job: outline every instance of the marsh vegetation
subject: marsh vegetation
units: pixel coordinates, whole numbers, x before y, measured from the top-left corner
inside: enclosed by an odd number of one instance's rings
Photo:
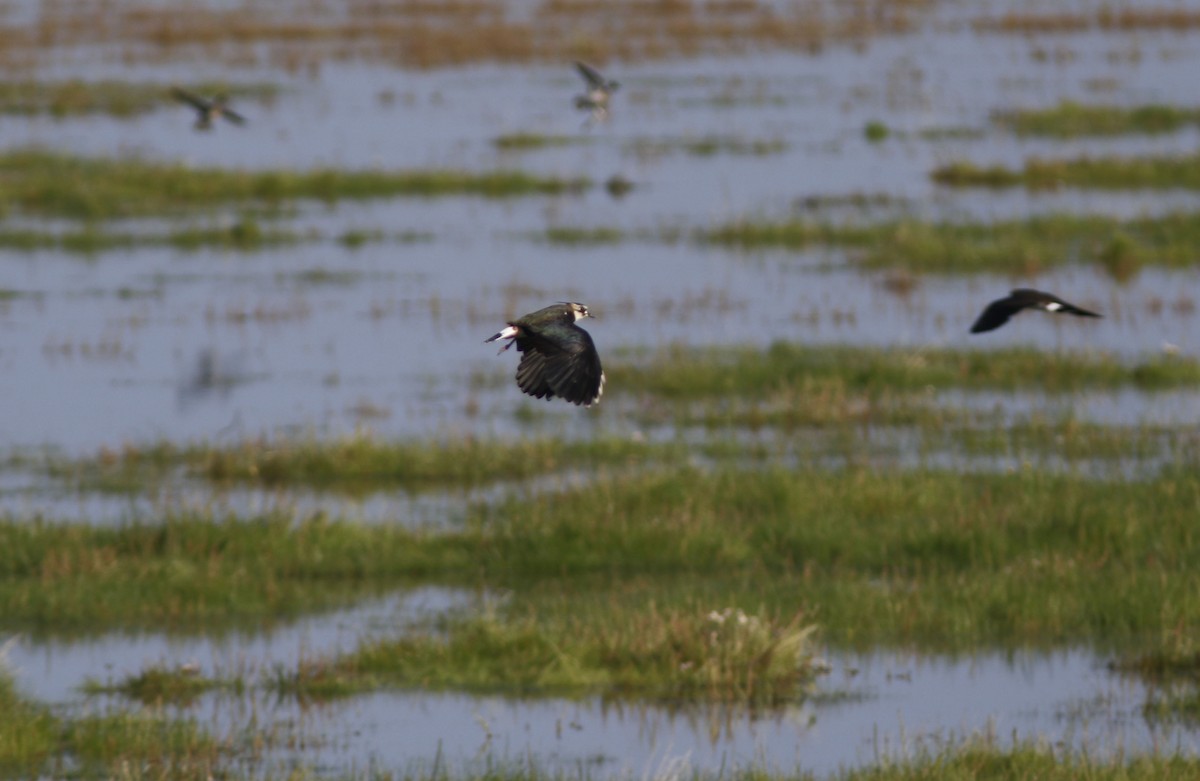
[[[541,177],[517,171],[474,172],[447,170],[385,172],[374,170],[257,171],[206,169],[198,171],[182,164],[161,163],[139,158],[116,159],[88,158],[33,149],[6,152],[0,156],[0,195],[11,208],[24,215],[92,220],[185,214],[226,205],[273,205],[302,198],[330,203],[342,199],[360,199],[405,196],[426,198],[453,195],[473,195],[491,198],[572,193],[587,189],[591,184],[584,178]]]
[[[1186,742],[1199,714],[1196,626],[1200,625],[1200,441],[1197,430],[1195,131],[1200,100],[1194,73],[1195,12],[1149,8],[1027,13],[919,2],[817,5],[758,2],[311,2],[298,9],[128,2],[0,7],[10,142],[0,153],[0,318],[8,413],[0,472],[0,656],[16,660],[0,677],[0,777],[550,779],[636,777],[781,779],[1178,778],[1198,771]],[[897,705],[901,724],[819,731],[837,711],[892,696],[924,660],[1004,659],[1010,678],[1069,648],[1091,675],[1083,701],[1049,691],[995,737],[985,721],[926,721]],[[498,356],[482,339],[535,302],[585,300],[608,380],[602,404],[587,411],[525,398],[513,387],[514,353]],[[201,134],[160,114],[166,78],[203,60],[213,80],[187,87],[256,104],[254,121]],[[966,331],[980,307],[1012,286],[1049,288],[1105,316],[1085,324],[1039,312],[978,340]],[[578,57],[624,81],[605,123],[572,113]],[[418,593],[451,594],[426,612],[395,607]],[[512,702],[545,708],[548,720],[504,718]],[[1129,745],[1087,732],[1095,722],[1123,727]],[[309,620],[343,628],[320,635],[286,634]],[[96,64],[106,80],[71,79],[74,63]]]

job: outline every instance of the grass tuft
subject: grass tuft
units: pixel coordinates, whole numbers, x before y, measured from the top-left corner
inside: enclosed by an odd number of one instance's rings
[[[168,704],[182,706],[190,705],[203,695],[218,689],[232,689],[236,691],[242,687],[240,681],[225,681],[206,678],[198,674],[197,670],[184,667],[169,668],[164,666],[155,665],[118,682],[102,683],[93,679],[84,683],[84,691],[89,694],[119,694],[147,705]]]
[[[890,136],[891,132],[889,128],[884,122],[876,120],[872,120],[867,122],[864,128],[864,136],[867,141],[871,143],[879,143],[884,141]]]
[[[307,660],[294,673],[278,670],[273,685],[281,692],[307,698],[330,698],[381,686],[413,687],[497,692],[522,695],[601,695],[612,698],[656,699],[676,703],[701,701],[746,704],[775,704],[800,699],[813,676],[812,628],[798,615],[788,618],[750,614],[740,609],[659,608],[651,604],[648,609],[610,608],[607,617],[558,609],[551,615],[524,615],[502,620],[489,615],[449,624],[439,636],[412,635],[396,640],[370,641],[351,653],[324,660]]]

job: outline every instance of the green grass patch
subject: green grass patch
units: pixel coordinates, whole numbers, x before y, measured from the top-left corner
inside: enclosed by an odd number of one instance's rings
[[[364,274],[360,271],[348,270],[335,270],[323,268],[314,268],[302,271],[290,273],[276,273],[276,279],[281,282],[290,280],[305,286],[349,286],[359,283],[363,278]]]
[[[206,225],[182,228],[166,232],[124,232],[104,230],[98,223],[89,222],[79,229],[56,232],[32,229],[0,229],[0,248],[21,252],[34,252],[47,250],[88,255],[123,250],[154,247],[167,247],[186,252],[213,249],[247,252],[311,242],[321,242],[329,238],[314,230],[300,231],[266,227],[254,217],[244,216],[227,225]],[[387,234],[382,231],[347,231],[332,239],[347,249],[357,249],[369,243],[392,241],[407,243],[430,240],[431,234],[405,233]]]
[[[625,151],[629,154],[641,156],[660,156],[674,152],[681,152],[690,156],[705,157],[720,155],[752,156],[759,157],[780,154],[788,149],[788,143],[782,139],[747,139],[735,136],[722,136],[710,135],[696,138],[686,137],[658,139],[637,139],[626,144]]]
[[[1010,187],[1026,183],[1021,173],[1000,165],[981,167],[968,162],[955,162],[936,168],[930,176],[938,184],[954,186]]]
[[[305,238],[301,235],[291,231],[263,229],[255,220],[247,218],[226,226],[185,228],[167,233],[127,233],[106,231],[91,223],[81,229],[57,233],[27,229],[0,230],[0,247],[14,251],[31,252],[48,250],[89,255],[119,250],[149,247],[170,247],[185,251],[215,248],[243,251],[250,251],[299,243]]]
[[[328,698],[386,686],[499,692],[509,695],[572,696],[599,694],[607,697],[663,700],[678,703],[698,701],[756,704],[778,704],[799,699],[814,676],[812,629],[801,616],[758,615],[737,609],[713,610],[696,605],[664,607],[628,604],[615,599],[606,605],[571,606],[561,600],[553,611],[530,609],[503,619],[489,615],[450,622],[435,634],[410,634],[398,640],[369,640],[353,652],[327,659],[306,660],[294,671],[277,670],[273,684],[277,691],[306,698]]]
[[[621,199],[635,188],[635,184],[620,174],[615,174],[604,182],[604,188],[613,199]]]
[[[886,349],[777,342],[769,347],[669,348],[649,353],[618,353],[607,365],[616,404],[624,397],[638,402],[629,414],[644,425],[787,432],[825,428],[834,439],[813,446],[834,454],[857,454],[855,442],[866,426],[912,432],[929,447],[950,445],[979,453],[1022,451],[1053,453],[1066,458],[1170,456],[1172,461],[1195,457],[1186,437],[1178,432],[1088,425],[1075,421],[1035,421],[1003,428],[995,411],[974,411],[938,398],[938,391],[1033,391],[1055,395],[1131,388],[1147,392],[1200,386],[1200,362],[1182,355],[1163,355],[1136,362],[1101,354],[1054,354],[1023,347],[981,351],[942,348]],[[711,436],[702,443],[648,442],[626,437],[597,437],[583,441],[548,437],[511,441],[467,438],[441,441],[381,440],[365,434],[335,439],[253,439],[229,445],[155,443],[103,450],[85,459],[45,457],[34,467],[73,488],[130,494],[184,476],[221,484],[250,483],[270,487],[296,486],[354,494],[397,489],[419,492],[541,479],[575,471],[647,469],[697,455],[716,460],[757,459],[780,455],[779,447],[758,448]]]
[[[397,587],[437,572],[449,582],[459,579],[446,567],[457,568],[466,576],[474,567],[462,554],[462,538],[392,527],[373,528],[315,518],[297,521],[279,516],[226,520],[204,515],[164,518],[160,522],[103,529],[77,525],[14,521],[0,522],[0,626],[16,630],[85,633],[116,628],[147,628],[197,631],[255,625],[262,621],[280,620],[306,612],[344,606],[351,600],[378,593],[383,587]]]
[[[132,118],[169,104],[179,105],[170,92],[171,86],[158,83],[110,80],[90,81],[77,80],[51,81],[0,81],[0,114],[25,116],[48,115],[57,118],[101,114],[122,118]],[[228,84],[208,82],[188,86],[188,90],[200,95],[227,95],[231,100],[246,99],[266,100],[274,98],[279,92],[278,86],[264,83]]]
[[[971,739],[936,751],[917,750],[904,757],[884,760],[860,769],[841,770],[831,777],[837,781],[1080,781],[1168,781],[1200,772],[1200,760],[1178,753],[1157,752],[1131,757],[1121,751],[1102,751],[1100,757],[1066,748],[1053,749],[1040,743],[1026,743],[1013,747],[999,747],[989,740]],[[773,775],[755,774],[754,781],[765,781]]]
[[[973,454],[1011,454],[1034,457],[1052,456],[1068,463],[1083,460],[1110,459],[1131,459],[1145,464],[1159,456],[1174,463],[1200,463],[1195,452],[1197,443],[1191,433],[1174,428],[1147,426],[1109,426],[1082,422],[1075,419],[1055,420],[1036,417],[1030,420],[999,426],[985,426],[957,429],[952,435],[965,452]]]
[[[476,524],[504,545],[487,569],[508,584],[528,584],[540,576],[626,580],[652,577],[646,598],[665,603],[669,584],[710,605],[763,605],[781,615],[803,609],[834,642],[868,645],[913,643],[933,650],[1086,641],[1102,644],[1135,641],[1200,618],[1200,540],[1192,520],[1200,509],[1200,479],[1187,469],[1150,480],[1106,483],[1073,476],[1024,471],[1011,474],[964,474],[956,471],[792,470],[777,468],[749,472],[727,468],[714,471],[684,470],[601,481],[569,493],[540,496],[479,509]]]
[[[1054,214],[1027,219],[993,222],[950,222],[934,223],[907,219],[870,224],[840,225],[809,219],[794,219],[778,222],[742,220],[693,234],[698,243],[740,250],[777,249],[803,251],[824,247],[848,248],[851,261],[870,268],[907,268],[915,271],[945,273],[1035,273],[1068,263],[1098,262],[1119,278],[1125,278],[1147,264],[1189,269],[1195,265],[1195,247],[1200,241],[1200,213],[1179,213],[1123,220],[1097,215]]]
[[[917,134],[921,139],[929,141],[956,140],[977,140],[986,137],[986,131],[981,128],[965,126],[946,126],[942,127],[930,127],[921,129]]]
[[[304,238],[296,232],[274,229],[264,229],[258,221],[252,218],[245,217],[226,227],[213,227],[191,228],[172,232],[165,237],[165,244],[184,251],[193,251],[206,248],[217,248],[242,251],[251,251],[271,247],[284,246],[301,242]],[[150,236],[151,243],[156,243],[159,238]],[[138,237],[139,240],[148,237]]]
[[[935,169],[930,176],[938,184],[957,187],[968,186],[1006,187],[1023,186],[1033,189],[1051,189],[1061,187],[1104,189],[1164,189],[1169,188],[1200,189],[1200,155],[1180,155],[1174,156],[1127,158],[1093,158],[1087,157],[1065,160],[1028,159],[1020,171],[1000,166],[980,167],[968,162],[955,162]]]
[[[147,705],[160,705],[164,704],[187,706],[203,695],[216,690],[229,690],[239,694],[244,688],[244,683],[239,679],[222,680],[209,678],[199,675],[198,671],[179,667],[170,668],[154,664],[138,673],[116,682],[102,682],[90,679],[84,683],[83,690],[88,694],[119,694]]]
[[[734,701],[798,698],[812,670],[788,653],[778,677],[749,663],[769,658],[775,643],[806,648],[807,628],[816,622],[833,643],[868,646],[897,645],[960,651],[982,645],[1008,647],[1087,641],[1101,645],[1133,643],[1194,621],[1200,612],[1200,575],[1194,570],[1200,545],[1192,520],[1200,507],[1200,481],[1190,473],[1151,482],[1110,484],[1034,473],[974,476],[954,472],[882,473],[867,469],[828,472],[775,470],[759,472],[685,470],[604,481],[563,496],[545,496],[479,512],[478,527],[489,542],[476,560],[487,582],[515,590],[511,604],[497,614],[438,623],[435,633],[367,642],[354,652],[277,671],[274,687],[306,697],[338,696],[383,685],[531,694],[562,693]]]
[[[235,752],[237,748],[214,738],[189,719],[166,718],[151,712],[128,712],[116,710],[104,713],[61,717],[45,707],[21,697],[15,690],[10,676],[0,670],[0,777],[144,778],[210,779]]]
[[[1189,125],[1200,124],[1200,109],[1190,109],[1160,104],[1151,104],[1133,107],[1102,105],[1086,105],[1071,101],[1063,101],[1056,106],[1048,108],[1004,111],[994,115],[994,119],[1019,135],[1065,139],[1089,136],[1110,136],[1134,134],[1162,134],[1175,132]]]
[[[637,594],[596,612],[606,627],[628,623],[613,610],[721,610],[728,605],[785,624],[801,612],[837,644],[908,645],[940,650],[1087,642],[1115,647],[1200,622],[1200,479],[1194,469],[1168,470],[1154,479],[1107,482],[1035,470],[988,475],[926,469],[904,471],[768,467],[749,470],[732,464],[709,468],[669,467],[597,475],[588,485],[557,493],[510,497],[473,506],[462,525],[446,531],[281,518],[221,521],[206,517],[167,519],[158,524],[109,528],[18,522],[0,523],[0,616],[12,630],[96,631],[115,627],[207,628],[339,606],[352,598],[410,584],[474,585],[513,590],[517,616],[587,615],[582,606],[610,599],[613,583],[627,583]]]
[[[19,695],[11,677],[5,669],[0,669],[0,777],[19,776],[28,771],[40,767],[58,746],[59,723],[48,709],[31,702]]]
[[[392,241],[399,243],[413,243],[432,240],[433,234],[427,232],[413,231],[404,231],[390,234],[378,229],[349,229],[338,235],[336,239],[339,244],[350,250],[356,250],[368,244]]]
[[[492,140],[493,146],[502,151],[530,151],[547,148],[589,143],[590,139],[584,137],[553,135],[525,132],[520,132],[498,136]]]
[[[467,195],[496,198],[581,192],[591,186],[587,179],[544,177],[517,171],[496,171],[477,173],[450,170],[392,171],[327,169],[307,171],[248,171],[228,169],[198,169],[180,164],[156,162],[138,158],[111,159],[78,157],[48,151],[25,149],[0,154],[0,200],[27,214],[91,220],[176,214],[190,210],[224,205],[273,204],[292,199],[340,200],[405,196],[420,197]]]
[[[106,714],[68,719],[64,726],[61,750],[79,761],[86,773],[105,778],[122,768],[137,767],[146,777],[211,778],[229,749],[189,719],[170,719],[150,714],[116,711]]]
[[[596,245],[616,244],[626,240],[627,234],[619,228],[588,228],[552,227],[546,229],[540,238],[551,244],[571,246]]]
[[[76,461],[50,460],[45,467],[55,477],[110,491],[140,490],[149,481],[156,481],[182,466],[188,474],[216,482],[251,482],[270,486],[301,485],[309,488],[341,490],[351,492],[396,488],[413,491],[476,486],[504,480],[522,480],[576,468],[629,467],[681,455],[687,449],[681,445],[643,443],[624,438],[604,438],[567,442],[554,438],[507,441],[468,438],[441,442],[380,440],[365,434],[328,441],[311,439],[249,440],[230,446],[191,445],[181,447],[165,441],[151,446],[128,445],[118,450],[105,450],[93,458]]]
[[[731,429],[787,435],[802,430],[826,429],[834,437],[853,439],[869,426],[877,430],[902,427],[928,434],[953,426],[958,427],[996,419],[995,415],[969,411],[940,403],[931,395],[919,392],[898,393],[850,388],[840,379],[817,379],[783,383],[746,398],[724,398],[719,394],[703,394],[665,404],[643,404],[631,414],[644,425],[671,425],[677,427],[702,427],[711,431]],[[851,441],[843,449],[826,439],[808,441],[819,452],[854,452],[858,450]],[[741,455],[747,457],[753,449],[746,447]]]
[[[1056,393],[1128,387],[1151,391],[1200,385],[1200,361],[1176,355],[1163,355],[1132,363],[1104,354],[1057,354],[1022,347],[983,351],[946,348],[874,348],[777,342],[764,349],[743,347],[693,348],[669,347],[627,364],[615,363],[610,370],[614,391],[647,393],[676,401],[712,397],[751,399],[789,389],[797,394],[856,391],[887,394],[928,389],[1005,390],[1028,389]]]
[[[866,140],[871,143],[879,143],[887,139],[892,134],[889,128],[884,122],[876,120],[871,120],[866,123],[863,133]]]

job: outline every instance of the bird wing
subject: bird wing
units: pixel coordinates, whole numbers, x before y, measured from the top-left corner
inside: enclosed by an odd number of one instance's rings
[[[1066,313],[1079,316],[1096,317],[1101,317],[1099,314],[1076,306],[1067,302],[1062,299],[1047,293],[1042,295],[1042,302],[1040,306],[1048,311],[1056,313]]]
[[[207,111],[211,106],[210,102],[200,97],[181,88],[176,87],[171,90],[172,96],[178,100],[188,104],[200,111]]]
[[[598,354],[590,335],[581,328],[571,325],[552,340],[538,335],[530,335],[518,339],[518,349],[524,353],[517,371],[517,384],[525,392],[539,398],[552,398],[556,395],[574,404],[588,406],[598,401],[602,393],[605,378]]]
[[[606,86],[606,81],[602,74],[587,64],[576,60],[575,65],[578,71],[584,79],[590,89],[604,89]]]
[[[1057,311],[1068,313],[1079,316],[1096,317],[1102,317],[1102,315],[1098,313],[1078,307],[1068,303],[1063,302],[1060,309]]]
[[[599,402],[602,395],[605,382],[605,376],[598,363],[577,367],[565,375],[557,389],[557,395],[574,404],[587,407]]]
[[[1079,316],[1100,317],[1098,313],[1087,310],[1069,303],[1055,295],[1046,292],[1030,289],[1017,289],[1012,291],[1010,298],[1015,301],[1019,301],[1022,306],[1036,306],[1049,312],[1056,313],[1066,313]]]
[[[547,373],[547,359],[546,354],[535,349],[524,349],[518,341],[518,349],[524,351],[516,372],[516,381],[522,392],[537,398],[553,399],[555,393],[548,380]]]
[[[245,117],[234,111],[228,108],[223,108],[221,114],[224,118],[237,125],[244,125],[246,121]]]
[[[561,351],[547,357],[547,380],[557,395],[574,404],[588,406],[598,401],[602,393],[604,376],[599,357],[589,333],[574,325],[570,328],[571,338],[564,343]]]
[[[1000,327],[1023,307],[1019,304],[1014,302],[1012,297],[1007,297],[992,302],[984,309],[970,329],[970,333],[979,333],[993,330]]]

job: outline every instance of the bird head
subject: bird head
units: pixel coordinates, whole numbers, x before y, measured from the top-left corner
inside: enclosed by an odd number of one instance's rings
[[[575,322],[592,316],[586,305],[576,302],[558,302],[565,305],[572,316]]]

